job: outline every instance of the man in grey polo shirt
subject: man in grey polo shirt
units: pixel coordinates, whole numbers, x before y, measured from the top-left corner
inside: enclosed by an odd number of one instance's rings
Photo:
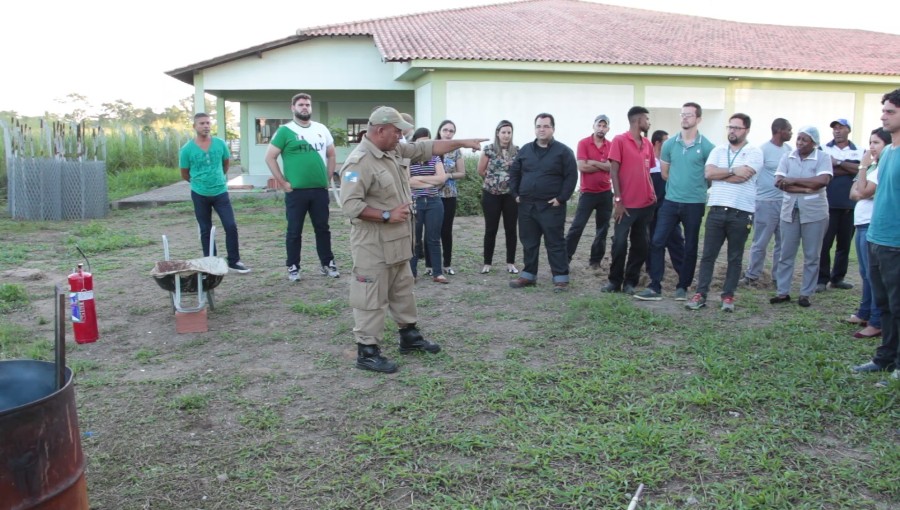
[[[712,278],[715,262],[724,243],[728,241],[726,275],[721,295],[722,301],[721,310],[727,312],[734,312],[734,293],[739,282],[744,247],[752,225],[755,206],[757,173],[763,168],[763,154],[759,148],[751,145],[746,141],[752,119],[745,114],[737,113],[730,117],[727,129],[728,143],[715,148],[708,159],[705,171],[706,178],[712,181],[708,200],[709,210],[706,222],[703,253],[700,264],[699,282],[694,296],[686,305],[687,309],[698,310],[706,306],[707,294]]]
[[[764,166],[757,179],[756,205],[753,228],[754,232],[749,257],[749,265],[741,281],[746,285],[754,285],[760,277],[764,268],[768,246],[773,236],[775,240],[771,275],[774,281],[776,267],[781,253],[780,214],[783,197],[783,191],[775,187],[775,172],[783,156],[792,152],[792,147],[787,143],[793,136],[791,124],[785,119],[776,117],[771,126],[772,138],[761,146],[764,158]]]

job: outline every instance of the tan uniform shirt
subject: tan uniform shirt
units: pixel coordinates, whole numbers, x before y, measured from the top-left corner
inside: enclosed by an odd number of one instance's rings
[[[402,204],[412,204],[408,169],[410,160],[422,160],[432,155],[433,142],[423,141],[410,144],[401,143],[393,150],[384,153],[364,137],[361,142],[348,157],[341,169],[341,204],[343,213],[351,219],[350,244],[354,267],[379,268],[408,261],[411,257],[414,225],[414,216],[410,215],[409,220],[403,223],[381,223],[362,220],[357,218],[367,206],[383,211],[389,211]]]

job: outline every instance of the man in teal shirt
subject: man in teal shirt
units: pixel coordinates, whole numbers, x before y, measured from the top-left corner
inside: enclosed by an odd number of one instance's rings
[[[681,113],[681,131],[664,143],[660,156],[662,177],[667,181],[665,198],[657,213],[656,226],[651,238],[649,256],[650,285],[634,297],[641,300],[661,300],[661,283],[664,275],[665,265],[664,257],[666,246],[673,231],[679,223],[684,227],[684,255],[675,292],[675,300],[686,300],[687,289],[691,286],[696,269],[699,241],[699,233],[706,206],[707,194],[707,182],[705,176],[705,164],[715,145],[699,133],[698,127],[702,119],[702,108],[698,103],[688,102],[683,105]]]
[[[199,225],[201,243],[204,256],[216,255],[209,252],[210,233],[212,226],[212,210],[214,209],[218,215],[226,234],[227,263],[230,269],[239,273],[247,273],[251,270],[240,261],[238,231],[227,188],[226,176],[229,166],[229,149],[223,140],[210,136],[211,128],[210,116],[205,113],[197,113],[194,117],[193,129],[197,132],[195,138],[187,142],[180,150],[179,162],[182,178],[190,183],[195,215]]]
[[[897,212],[900,207],[900,88],[882,96],[882,119],[883,129],[892,135],[892,144],[884,148],[879,159],[878,174],[878,187],[874,199],[872,216],[867,235],[869,246],[869,275],[874,301],[882,313],[882,341],[871,362],[854,367],[855,372],[893,371],[891,379],[895,381],[900,380],[900,314],[900,216]]]

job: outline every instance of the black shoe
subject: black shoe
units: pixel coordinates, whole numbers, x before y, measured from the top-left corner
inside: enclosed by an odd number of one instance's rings
[[[798,305],[802,307],[810,307],[811,303],[809,297],[805,296],[800,296],[798,300]]]
[[[356,368],[384,373],[394,373],[398,369],[397,364],[393,362],[381,355],[378,345],[369,345],[357,344],[358,348],[358,356],[356,364]]]
[[[405,327],[399,330],[400,339],[399,350],[400,354],[406,354],[418,351],[433,353],[438,353],[441,349],[440,345],[426,341],[414,324]]]
[[[517,278],[509,281],[509,287],[515,289],[535,286],[535,281],[521,277]]]
[[[820,293],[824,292],[828,289],[827,288],[826,284],[822,283],[820,283],[816,285],[815,291],[816,293]]]
[[[770,304],[778,304],[782,303],[789,302],[791,299],[790,295],[777,295],[769,300]]]
[[[619,287],[612,283],[608,283],[608,284],[600,288],[601,293],[616,293],[620,292],[620,288]]]
[[[839,289],[848,290],[853,288],[854,286],[853,284],[840,280],[842,281],[832,282],[831,284],[831,288],[835,289]]]
[[[889,371],[892,369],[888,367],[883,367],[871,361],[870,362],[857,366],[853,367],[852,370],[855,373],[867,373],[876,372]]]
[[[626,284],[623,289],[623,293],[627,295],[633,296],[636,292],[636,290],[634,286],[629,284]]]

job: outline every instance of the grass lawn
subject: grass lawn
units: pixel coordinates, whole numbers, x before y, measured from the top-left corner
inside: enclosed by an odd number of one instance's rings
[[[101,339],[95,344],[69,344],[69,362],[74,371],[92,509],[625,509],[639,484],[646,486],[639,509],[900,509],[900,385],[876,388],[880,375],[853,376],[848,367],[868,360],[879,340],[856,340],[844,319],[854,311],[860,295],[855,261],[851,261],[852,291],[833,290],[814,296],[812,308],[767,303],[774,289],[739,289],[736,314],[722,314],[715,306],[692,313],[670,298],[645,304],[623,295],[600,294],[606,275],[586,268],[591,236],[586,232],[573,263],[571,291],[554,295],[545,258],[536,288],[509,290],[500,241],[492,274],[480,275],[483,227],[480,217],[457,218],[451,285],[437,285],[421,278],[416,287],[422,332],[445,348],[436,356],[400,356],[390,320],[385,332],[384,353],[401,364],[399,373],[387,376],[353,369],[352,313],[346,302],[350,271],[349,224],[333,210],[332,236],[341,279],[320,277],[311,225],[304,230],[302,281],[288,283],[284,266],[283,204],[276,196],[235,201],[244,262],[254,269],[249,275],[228,275],[217,290],[208,333],[176,335],[169,297],[148,274],[162,253],[160,235],[167,234],[175,259],[200,256],[191,204],[116,211],[96,222],[23,223],[0,218],[0,271],[27,267],[43,273],[39,281],[0,276],[0,359],[27,357],[52,360],[52,288],[77,264],[76,243],[88,253],[94,270]],[[724,274],[724,254],[711,290],[714,303]]]

